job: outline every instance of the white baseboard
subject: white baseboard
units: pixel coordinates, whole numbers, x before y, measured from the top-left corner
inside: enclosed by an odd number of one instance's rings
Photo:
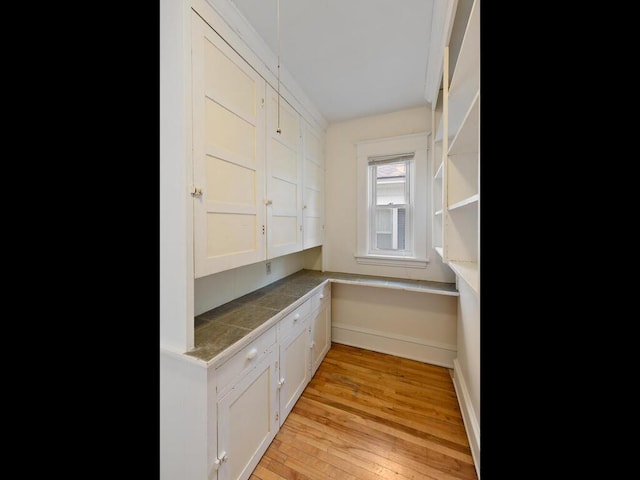
[[[454,358],[454,369],[453,378],[454,386],[460,407],[468,438],[471,447],[471,451],[478,478],[480,478],[480,425],[472,405],[464,377],[460,368],[458,361]]]
[[[453,362],[457,355],[457,345],[444,344],[406,336],[333,322],[332,327],[332,341],[338,343],[357,347],[419,361],[448,368],[454,368]]]

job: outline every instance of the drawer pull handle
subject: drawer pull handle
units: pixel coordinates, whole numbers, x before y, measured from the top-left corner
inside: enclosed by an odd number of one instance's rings
[[[257,350],[258,349],[254,348],[247,353],[246,358],[249,360],[251,360],[256,357],[257,351]]]
[[[298,313],[296,313],[293,318],[294,322],[296,321],[300,318],[300,314]]]
[[[324,294],[322,294],[318,297],[321,299],[325,298],[324,297]]]

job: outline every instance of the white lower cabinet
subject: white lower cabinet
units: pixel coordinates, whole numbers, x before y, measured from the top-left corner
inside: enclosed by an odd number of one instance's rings
[[[266,353],[256,366],[235,383],[227,393],[217,400],[218,455],[210,471],[209,480],[214,479],[217,467],[217,480],[246,480],[250,475],[278,431],[277,391],[276,387],[278,351],[275,343]]]
[[[213,424],[209,425],[210,437],[217,428],[217,445],[210,441],[208,469],[208,480],[247,480],[274,438],[280,426],[289,414],[329,349],[331,342],[331,308],[330,285],[328,282],[314,295],[280,320],[277,324],[256,338],[216,368],[209,377],[209,395],[215,395],[215,416],[211,416]]]
[[[330,348],[331,344],[331,296],[330,283],[327,283],[320,292],[311,299],[313,311],[310,327],[311,328],[310,337],[311,369],[310,376],[313,376]]]
[[[310,301],[308,301],[289,315],[292,319],[285,318],[279,325],[280,365],[280,378],[278,383],[279,389],[280,424],[282,424],[299,398],[310,379],[309,332],[309,307]],[[303,308],[303,312],[297,311]]]

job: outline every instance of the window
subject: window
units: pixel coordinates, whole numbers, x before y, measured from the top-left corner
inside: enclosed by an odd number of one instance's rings
[[[427,153],[427,134],[417,134],[358,143],[358,250],[355,256],[358,263],[425,268],[428,261],[427,254],[427,214],[428,210]]]
[[[370,239],[369,252],[376,254],[399,255],[412,255],[413,250],[411,213],[412,207],[411,171],[413,166],[414,153],[400,155],[391,155],[379,157],[372,157],[368,159],[369,171],[368,176],[371,183],[369,199],[369,207],[371,234]]]

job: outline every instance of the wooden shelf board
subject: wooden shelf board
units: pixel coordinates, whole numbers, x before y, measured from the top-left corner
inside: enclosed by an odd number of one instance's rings
[[[479,200],[479,194],[475,194],[462,200],[454,203],[448,206],[448,210],[451,211],[470,205],[477,203]]]
[[[444,162],[441,162],[434,176],[434,179],[440,179],[444,176],[443,175]]]
[[[454,261],[450,260],[448,264],[453,271],[468,284],[477,295],[479,294],[480,282],[479,267],[477,262],[470,262]]]

